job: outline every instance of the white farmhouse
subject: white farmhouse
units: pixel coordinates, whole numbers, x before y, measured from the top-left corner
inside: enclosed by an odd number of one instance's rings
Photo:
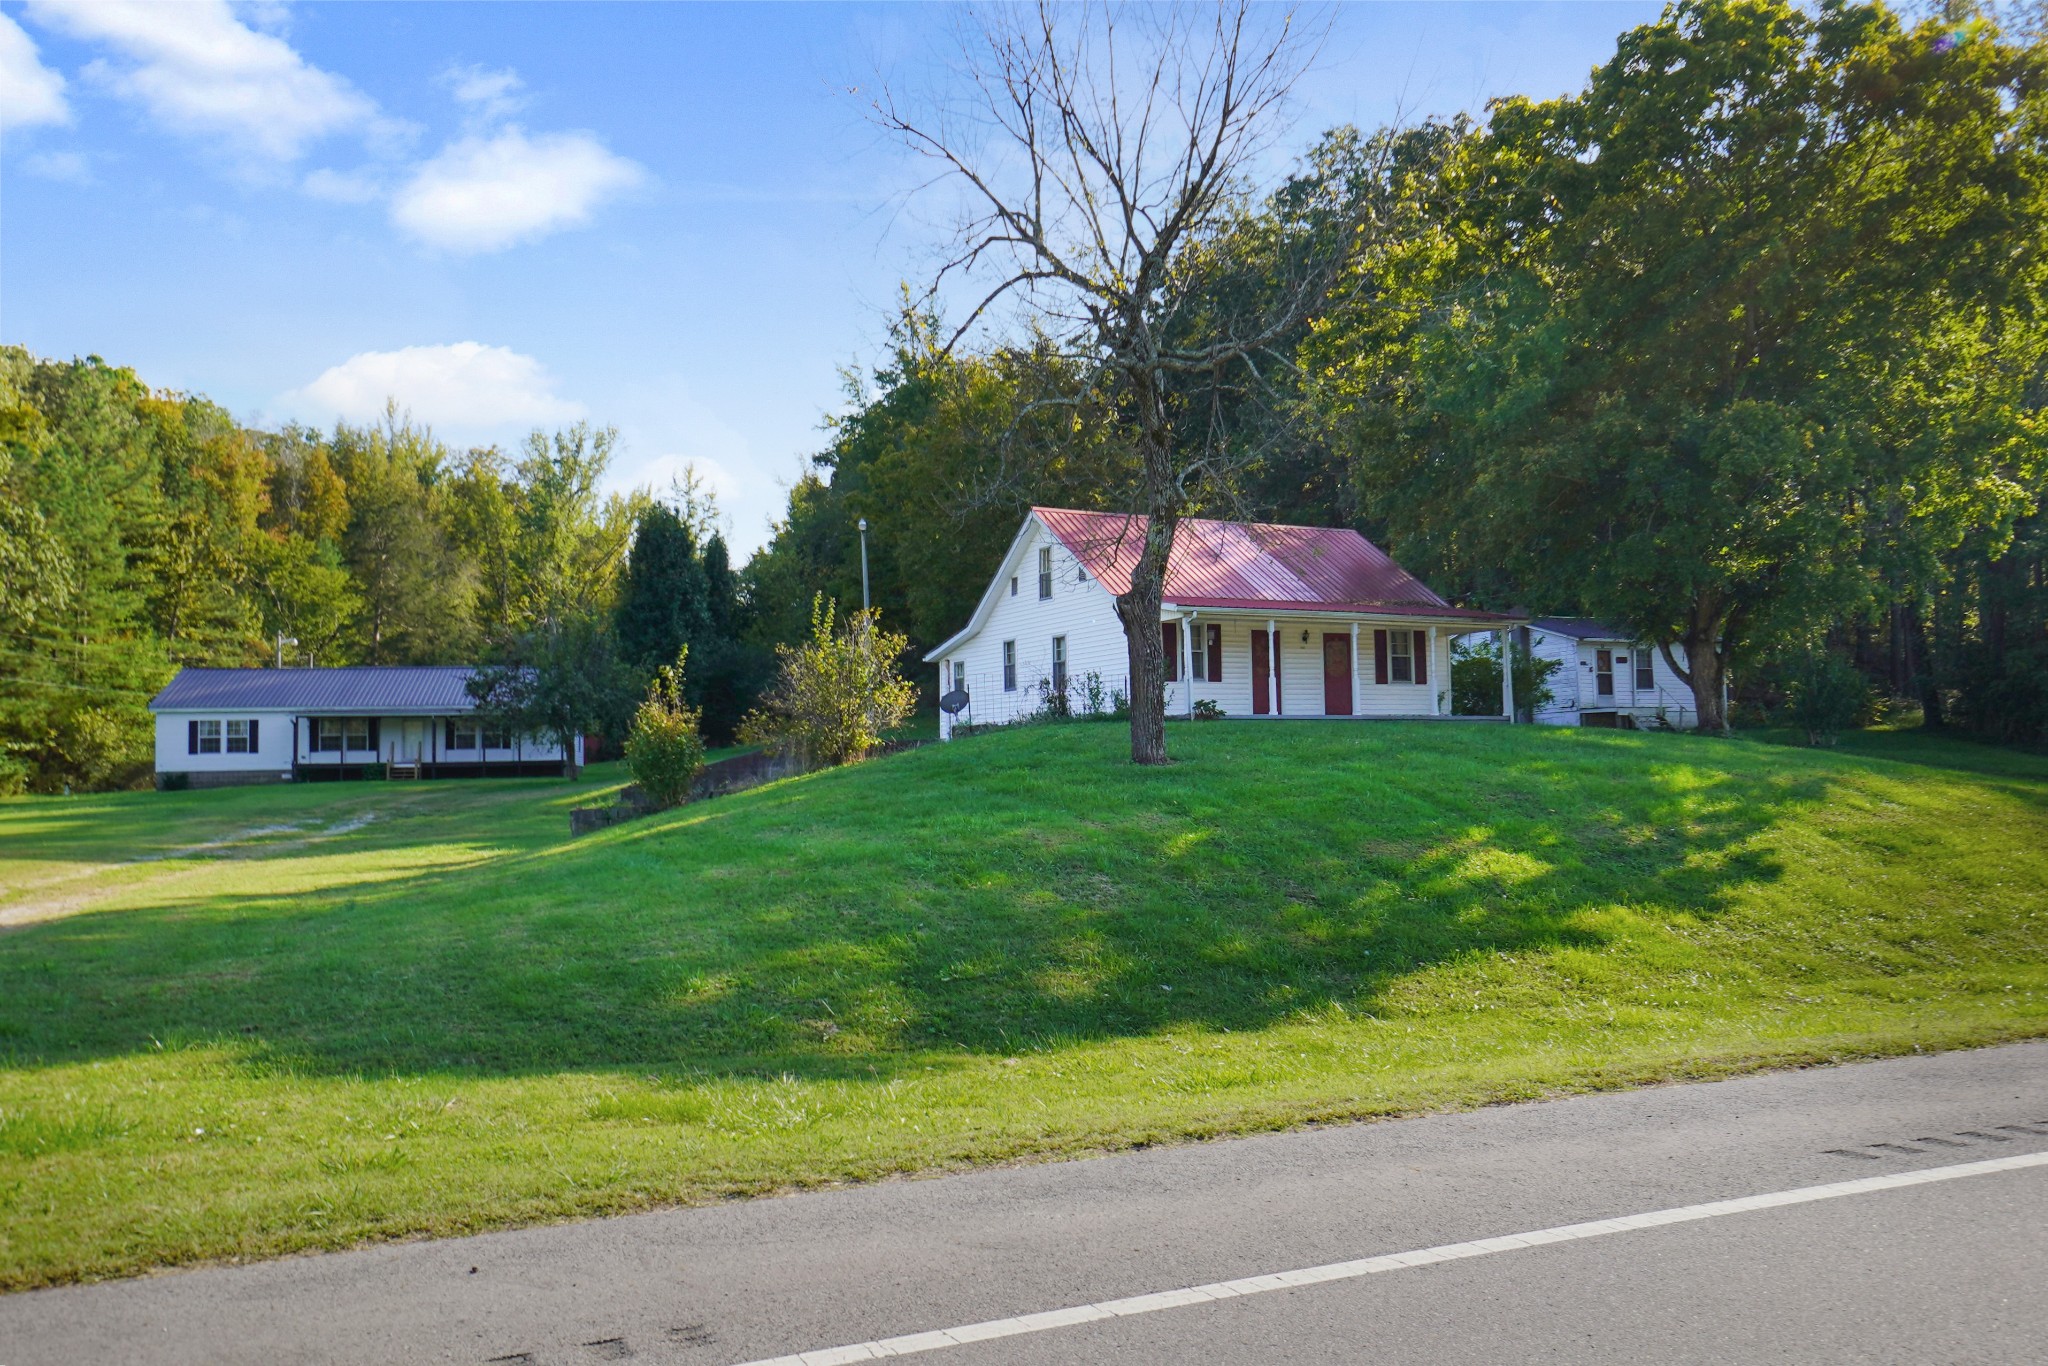
[[[1451,638],[1478,630],[1508,631],[1520,618],[1454,608],[1352,530],[1186,519],[1178,527],[1166,574],[1160,628],[1167,661],[1167,713],[1188,716],[1203,702],[1231,717],[1431,717],[1449,715]],[[1144,517],[1037,507],[1030,511],[967,626],[925,657],[940,666],[942,691],[968,695],[957,717],[941,714],[941,737],[950,738],[954,724],[1000,724],[1046,708],[1105,709],[1129,690],[1127,646],[1112,599],[1125,590],[1146,530]]]
[[[1581,618],[1538,618],[1527,627],[1529,648],[1533,657],[1554,660],[1561,666],[1547,681],[1553,697],[1533,715],[1537,723],[1634,729],[1648,727],[1697,728],[1698,714],[1694,694],[1656,647],[1596,620]]]
[[[473,671],[468,665],[417,667],[259,668],[183,668],[148,705],[155,718],[157,785],[201,787],[313,779],[362,777],[370,765],[382,765],[388,777],[543,776],[573,773],[583,762],[583,738],[578,735],[568,755],[553,741],[508,733],[482,723],[466,687]]]

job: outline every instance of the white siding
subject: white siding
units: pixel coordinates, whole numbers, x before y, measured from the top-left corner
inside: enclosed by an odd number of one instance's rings
[[[295,718],[297,758],[301,764],[356,764],[424,759],[428,762],[477,762],[476,750],[448,753],[445,748],[444,717],[379,717],[377,750],[322,751],[316,754],[310,750],[310,728],[302,714],[290,711],[252,711],[236,712],[184,710],[156,713],[156,772],[161,773],[289,773],[293,767]],[[221,721],[249,719],[258,721],[255,753],[189,753],[190,721]],[[503,749],[491,748],[482,757],[490,762],[557,761],[562,756],[558,744],[526,737]],[[416,739],[408,739],[408,722],[419,727]]]
[[[955,666],[964,666],[970,702],[959,718],[963,723],[999,725],[1039,709],[1052,671],[1052,639],[1066,637],[1069,692],[1073,696],[1091,673],[1099,677],[1106,703],[1111,690],[1127,690],[1127,649],[1112,598],[1093,577],[1085,577],[1077,559],[1035,520],[996,577],[997,599],[981,629],[940,657],[942,683],[953,683]],[[1053,566],[1051,598],[1039,598],[1038,551],[1050,547]],[[1004,689],[1003,642],[1015,641],[1016,688]],[[1008,591],[1012,576],[1018,581],[1015,596]]]
[[[210,711],[161,712],[156,715],[156,772],[223,773],[290,772],[292,765],[292,713],[269,711],[220,712]],[[223,733],[222,753],[189,753],[190,723],[194,721],[221,722]],[[228,720],[253,720],[257,722],[257,746],[253,753],[225,753],[225,729]]]
[[[1636,644],[1606,640],[1582,640],[1556,633],[1531,629],[1531,650],[1539,657],[1559,660],[1562,666],[1549,680],[1554,698],[1535,720],[1546,724],[1579,725],[1585,711],[1612,712],[1633,716],[1641,723],[1663,722],[1687,730],[1697,726],[1696,703],[1690,688],[1678,676],[1656,646],[1647,647],[1653,664],[1654,688],[1639,690],[1634,687]],[[1614,665],[1614,692],[1610,697],[1598,693],[1597,651],[1605,649],[1628,660]]]

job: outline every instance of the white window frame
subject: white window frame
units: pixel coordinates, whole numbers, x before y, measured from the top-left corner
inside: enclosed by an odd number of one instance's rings
[[[217,719],[209,720],[202,719],[197,722],[197,752],[201,754],[219,754],[224,752],[224,735],[223,722]]]
[[[1654,692],[1656,688],[1655,673],[1655,657],[1650,647],[1639,644],[1633,647],[1635,654],[1631,662],[1635,692]]]
[[[1053,691],[1063,693],[1066,687],[1068,662],[1067,655],[1067,637],[1062,635],[1052,637],[1051,646],[1052,658],[1051,679]]]
[[[1053,572],[1053,552],[1049,546],[1040,548],[1038,554],[1038,600],[1049,600],[1052,596]]]
[[[1003,691],[1012,692],[1017,691],[1017,672],[1016,641],[1007,639],[1002,644]]]
[[[227,753],[246,754],[253,752],[250,743],[250,722],[246,719],[230,719],[225,722],[223,752]]]
[[[473,719],[456,719],[451,722],[452,736],[448,749],[452,752],[464,752],[477,751],[480,747],[480,731],[478,723]]]
[[[1412,684],[1414,680],[1414,670],[1413,631],[1406,629],[1389,629],[1388,674],[1389,682],[1393,684]]]

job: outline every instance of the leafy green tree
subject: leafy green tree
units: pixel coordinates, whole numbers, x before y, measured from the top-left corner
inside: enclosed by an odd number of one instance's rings
[[[559,615],[502,644],[503,661],[478,668],[467,686],[482,716],[514,733],[550,739],[569,753],[577,735],[624,735],[630,724],[637,687],[634,671],[618,657],[610,620],[596,614]]]
[[[457,662],[474,657],[478,638],[470,611],[475,592],[475,570],[444,529],[443,486],[448,452],[429,432],[393,411],[379,426],[337,426],[329,455],[348,492],[349,521],[342,538],[342,554],[362,601],[357,624],[362,660],[372,664]]]
[[[1719,727],[1729,661],[1858,611],[1874,599],[1881,532],[1951,541],[1976,522],[2008,520],[2024,507],[1982,444],[1945,441],[1941,397],[1959,372],[1957,343],[1988,318],[2040,249],[2042,54],[2003,42],[1988,25],[1925,24],[1908,32],[1881,6],[1841,4],[1803,11],[1776,0],[1697,0],[1627,34],[1581,95],[1549,102],[1502,101],[1482,134],[1457,140],[1418,174],[1413,196],[1441,212],[1368,266],[1376,296],[1396,303],[1380,315],[1331,321],[1311,354],[1327,404],[1351,417],[1360,481],[1399,549],[1475,577],[1490,567],[1527,593],[1620,621],[1656,641],[1693,690],[1704,725]]]

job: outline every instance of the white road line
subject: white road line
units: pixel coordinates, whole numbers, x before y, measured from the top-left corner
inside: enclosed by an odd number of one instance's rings
[[[979,1341],[1049,1331],[1078,1324],[1207,1303],[1230,1298],[1366,1276],[1440,1262],[1760,1210],[2031,1167],[2048,1165],[2048,1151],[1890,1174],[1674,1208],[1178,1289],[753,1361],[741,1366],[832,1366],[911,1355]]]

